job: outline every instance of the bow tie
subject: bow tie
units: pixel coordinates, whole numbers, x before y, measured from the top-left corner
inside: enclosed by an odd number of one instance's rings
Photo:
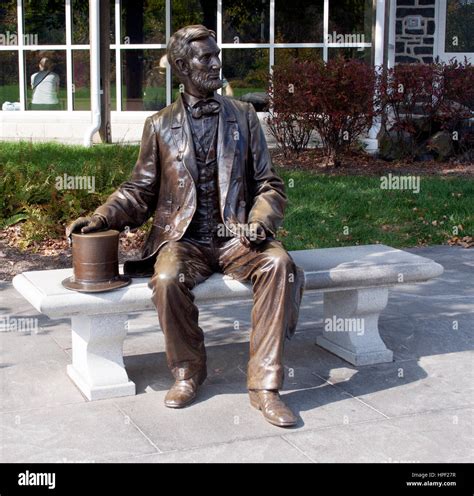
[[[193,118],[200,119],[203,115],[207,115],[216,114],[220,111],[220,103],[215,100],[206,100],[199,102],[193,107],[191,107],[191,113]]]

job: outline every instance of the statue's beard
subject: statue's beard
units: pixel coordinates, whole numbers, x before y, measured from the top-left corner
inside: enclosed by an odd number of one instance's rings
[[[211,73],[207,73],[202,71],[191,71],[190,76],[191,81],[196,88],[201,91],[206,92],[212,92],[222,87],[223,83],[220,78],[211,78]]]

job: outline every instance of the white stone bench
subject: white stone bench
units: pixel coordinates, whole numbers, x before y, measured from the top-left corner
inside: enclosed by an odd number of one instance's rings
[[[379,334],[378,319],[388,301],[388,288],[401,284],[426,281],[443,273],[443,267],[432,260],[383,245],[361,246],[307,250],[290,252],[295,261],[305,272],[305,290],[324,291],[324,332],[316,339],[319,345],[354,365],[364,365],[392,361],[394,353],[386,347]],[[72,364],[68,366],[68,375],[89,400],[135,394],[135,384],[129,380],[123,363],[123,342],[127,333],[128,314],[154,308],[147,279],[136,277],[128,287],[105,293],[87,294],[70,291],[61,286],[61,281],[72,274],[72,268],[46,271],[30,271],[18,275],[12,280],[15,289],[40,312],[52,319],[72,318]],[[193,289],[197,302],[211,303],[226,300],[252,298],[251,284],[244,284],[221,274],[215,274]]]

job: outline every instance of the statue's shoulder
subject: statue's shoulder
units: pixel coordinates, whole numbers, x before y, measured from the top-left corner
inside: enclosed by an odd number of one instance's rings
[[[170,119],[174,108],[176,104],[176,102],[174,102],[169,105],[161,109],[157,112],[153,114],[149,117],[153,122],[155,124],[157,124],[163,121],[163,120]]]
[[[220,96],[221,100],[225,103],[224,104],[232,108],[232,110],[233,110],[238,113],[242,113],[246,114],[249,110],[249,104],[246,102],[241,101],[231,97],[224,96]]]

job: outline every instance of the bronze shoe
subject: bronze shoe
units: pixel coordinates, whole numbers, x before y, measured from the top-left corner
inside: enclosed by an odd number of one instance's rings
[[[277,390],[249,390],[250,403],[255,408],[262,411],[262,413],[266,420],[272,424],[281,427],[290,427],[296,425],[297,419],[293,413],[285,404],[281,398]]]
[[[207,376],[206,372],[196,374],[192,377],[184,380],[176,380],[174,384],[168,392],[164,401],[166,407],[173,408],[182,408],[192,403],[196,397],[199,386],[203,383]]]

